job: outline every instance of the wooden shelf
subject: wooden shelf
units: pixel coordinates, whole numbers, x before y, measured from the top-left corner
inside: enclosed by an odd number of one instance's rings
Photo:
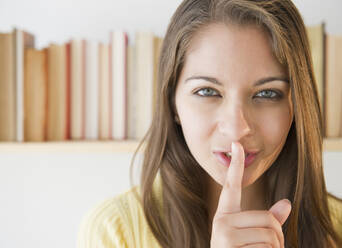
[[[324,139],[323,145],[323,149],[326,151],[337,151],[342,152],[342,138],[331,138],[327,139]]]
[[[5,153],[40,152],[46,152],[79,153],[133,153],[139,145],[139,141],[135,140],[129,140],[127,141],[77,141],[55,142],[0,142],[0,153]],[[335,151],[342,152],[342,138],[337,138],[335,139],[325,139],[323,145],[325,151]]]
[[[139,145],[139,142],[134,140],[130,140],[128,141],[79,141],[45,142],[0,142],[0,153],[11,153],[34,152],[47,152],[78,153],[133,153]]]

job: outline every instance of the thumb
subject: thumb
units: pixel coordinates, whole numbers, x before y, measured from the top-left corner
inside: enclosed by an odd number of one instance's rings
[[[275,217],[279,222],[282,226],[284,224],[289,215],[291,211],[291,202],[287,199],[282,199],[273,205],[269,210]]]

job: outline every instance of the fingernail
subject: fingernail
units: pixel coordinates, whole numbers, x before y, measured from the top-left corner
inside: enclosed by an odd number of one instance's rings
[[[292,205],[291,201],[288,199],[283,199],[286,201],[291,205]]]

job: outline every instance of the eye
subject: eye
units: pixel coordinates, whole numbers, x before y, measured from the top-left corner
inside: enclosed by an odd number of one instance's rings
[[[256,98],[264,98],[270,100],[276,100],[281,99],[283,95],[281,94],[283,93],[270,89],[265,89],[267,90],[263,90],[259,92],[256,96]]]
[[[276,90],[268,89],[261,91],[255,95],[255,98],[264,99],[273,101],[280,100],[283,96],[284,95],[280,92]],[[220,96],[217,92],[217,91],[211,88],[207,87],[208,88],[202,88],[196,91],[194,94],[200,97],[216,97]],[[214,93],[216,92],[217,94]]]
[[[198,90],[194,93],[194,94],[201,97],[212,97],[219,96],[219,94],[214,94],[216,95],[211,94],[214,92],[218,92],[217,91],[211,88],[202,88]],[[202,92],[201,94],[197,94],[200,92]]]

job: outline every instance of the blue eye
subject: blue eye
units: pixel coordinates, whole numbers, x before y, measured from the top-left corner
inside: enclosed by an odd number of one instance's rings
[[[264,90],[263,90],[259,92],[256,96],[258,96],[255,98],[265,98],[271,100],[277,100],[282,98],[282,93],[278,92],[274,90],[268,89]],[[266,94],[261,94],[261,93],[265,93]]]
[[[202,88],[195,92],[196,95],[202,97],[210,97],[217,96],[220,94],[214,95],[210,94],[211,92],[215,92],[217,91],[211,88]],[[202,92],[202,94],[197,94],[198,92]]]
[[[277,100],[281,99],[283,95],[282,93],[275,90],[270,89],[266,89],[261,91],[256,94],[256,98],[259,98],[269,100]],[[216,97],[220,96],[217,91],[211,88],[202,88],[197,91],[194,94],[200,97]],[[199,94],[197,93],[202,92]],[[215,93],[216,91],[216,94],[213,93]]]

